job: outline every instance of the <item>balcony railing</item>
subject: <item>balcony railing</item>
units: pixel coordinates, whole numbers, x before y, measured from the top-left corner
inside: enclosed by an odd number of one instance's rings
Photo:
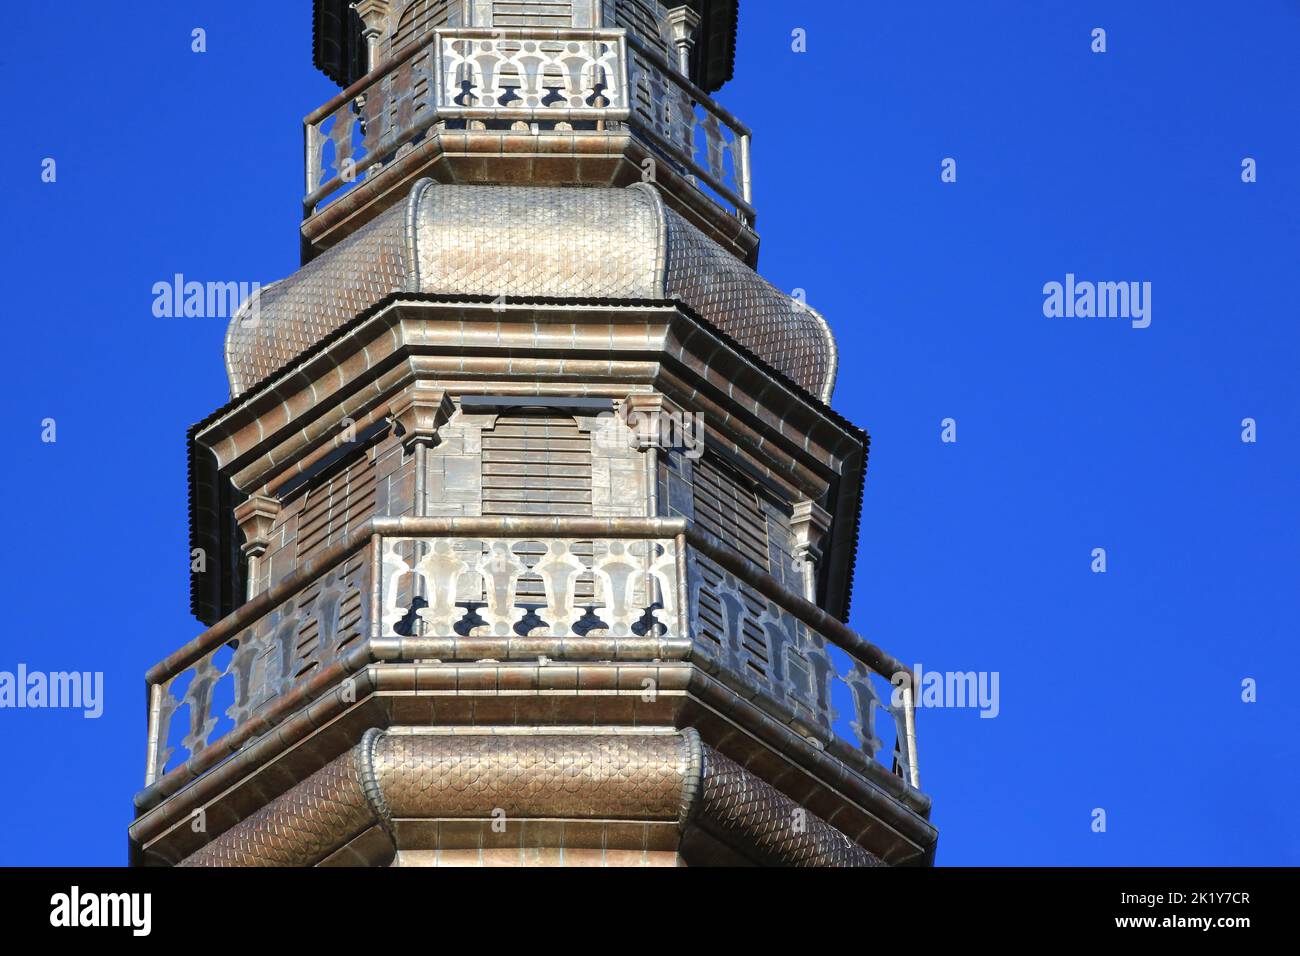
[[[309,217],[382,170],[438,129],[489,129],[522,136],[554,130],[612,130],[626,127],[646,146],[714,202],[748,223],[753,221],[750,166],[750,131],[653,51],[624,30],[504,29],[438,29],[427,43],[398,54],[305,118],[306,175],[305,216]]]
[[[234,613],[149,671],[149,741],[146,784],[168,793],[226,759],[249,742],[372,664],[436,660],[444,663],[485,661],[692,661],[821,748],[862,761],[919,789],[911,674],[906,667],[682,519],[466,518],[375,518],[312,563]],[[848,727],[837,718],[835,699],[853,701]]]

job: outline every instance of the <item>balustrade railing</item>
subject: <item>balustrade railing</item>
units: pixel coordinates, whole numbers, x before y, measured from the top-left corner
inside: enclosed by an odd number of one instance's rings
[[[918,789],[911,674],[904,666],[681,519],[479,518],[376,518],[305,568],[242,608],[151,670],[147,784],[181,770],[196,776],[369,663],[411,659],[524,661],[544,654],[577,660],[692,659],[822,747],[854,747],[877,763],[892,748],[892,772]],[[846,736],[836,702],[852,707]]]
[[[354,547],[347,551],[336,549],[335,556],[287,582],[288,586],[257,598],[149,671],[149,747],[146,777],[148,783],[192,759],[234,731],[247,728],[261,719],[269,723],[277,704],[323,675],[344,654],[361,644],[372,616],[372,564],[363,548]]]
[[[713,201],[751,223],[750,130],[669,65],[658,53],[620,29],[603,30],[450,28],[436,31],[426,43],[398,54],[305,118],[305,216],[310,217],[414,148],[433,130],[477,128],[524,136],[554,130],[608,130],[626,127],[657,155]]]

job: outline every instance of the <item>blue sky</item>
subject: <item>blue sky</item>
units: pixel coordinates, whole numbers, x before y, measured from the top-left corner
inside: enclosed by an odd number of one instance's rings
[[[803,289],[836,330],[843,362],[834,405],[873,435],[852,624],[868,638],[927,670],[999,672],[1000,714],[983,720],[974,709],[922,710],[919,726],[922,785],[934,795],[940,864],[1300,864],[1296,577],[1300,568],[1295,251],[1300,200],[1300,5],[1293,2],[952,2],[783,4],[745,0],[736,78],[717,98],[755,129],[754,172],[764,275],[786,290]],[[188,613],[184,430],[225,400],[221,320],[153,318],[151,286],[179,272],[202,279],[272,281],[297,267],[303,115],[335,91],[311,66],[308,2],[238,3],[70,3],[17,5],[0,40],[0,68],[11,89],[9,146],[0,153],[10,360],[1,387],[8,542],[1,558],[9,625],[0,646],[0,667],[105,672],[105,715],[93,721],[71,712],[0,710],[0,753],[6,765],[0,864],[120,864],[145,756],[144,670],[201,630]],[[1042,285],[1065,278],[1152,283],[1150,328],[1112,319],[1044,317]],[[208,53],[190,53],[190,30],[207,29]],[[57,183],[40,182],[44,157],[57,159]],[[957,160],[957,183],[940,182],[943,158]],[[1258,442],[1240,441],[1244,417],[1258,421]],[[957,443],[940,441],[942,419],[957,420]],[[1107,30],[1107,52],[1090,52],[1093,28]],[[1241,182],[1243,158],[1257,160],[1258,182]],[[42,419],[57,420],[57,443],[41,442]],[[1258,702],[1241,702],[1244,678],[1258,681]],[[1089,570],[1096,547],[1107,549],[1107,573]],[[791,51],[793,29],[807,30],[808,52]],[[1106,809],[1107,832],[1091,832],[1093,809]]]

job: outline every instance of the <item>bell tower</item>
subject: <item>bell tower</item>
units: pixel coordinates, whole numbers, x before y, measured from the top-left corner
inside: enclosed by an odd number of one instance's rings
[[[224,347],[231,399],[189,430],[192,610],[208,629],[149,670],[146,778],[129,835],[136,865],[750,865],[851,866],[929,864],[937,838],[919,778],[910,670],[846,626],[868,436],[830,408],[838,355],[824,318],[760,278],[748,127],[711,98],[732,76],[739,0],[314,0],[314,62],[341,90],[306,116],[301,269],[261,291],[231,322]]]

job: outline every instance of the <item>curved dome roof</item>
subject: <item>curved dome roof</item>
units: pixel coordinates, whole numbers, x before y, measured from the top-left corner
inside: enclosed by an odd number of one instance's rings
[[[257,321],[242,313],[233,319],[226,335],[226,363],[233,396],[240,395],[385,296],[398,292],[500,296],[662,300],[678,300],[809,392],[829,403],[836,370],[836,349],[830,330],[819,314],[780,291],[665,205],[653,186],[639,183],[625,189],[608,188],[442,185],[427,179],[415,183],[409,197],[286,279],[261,289]]]

